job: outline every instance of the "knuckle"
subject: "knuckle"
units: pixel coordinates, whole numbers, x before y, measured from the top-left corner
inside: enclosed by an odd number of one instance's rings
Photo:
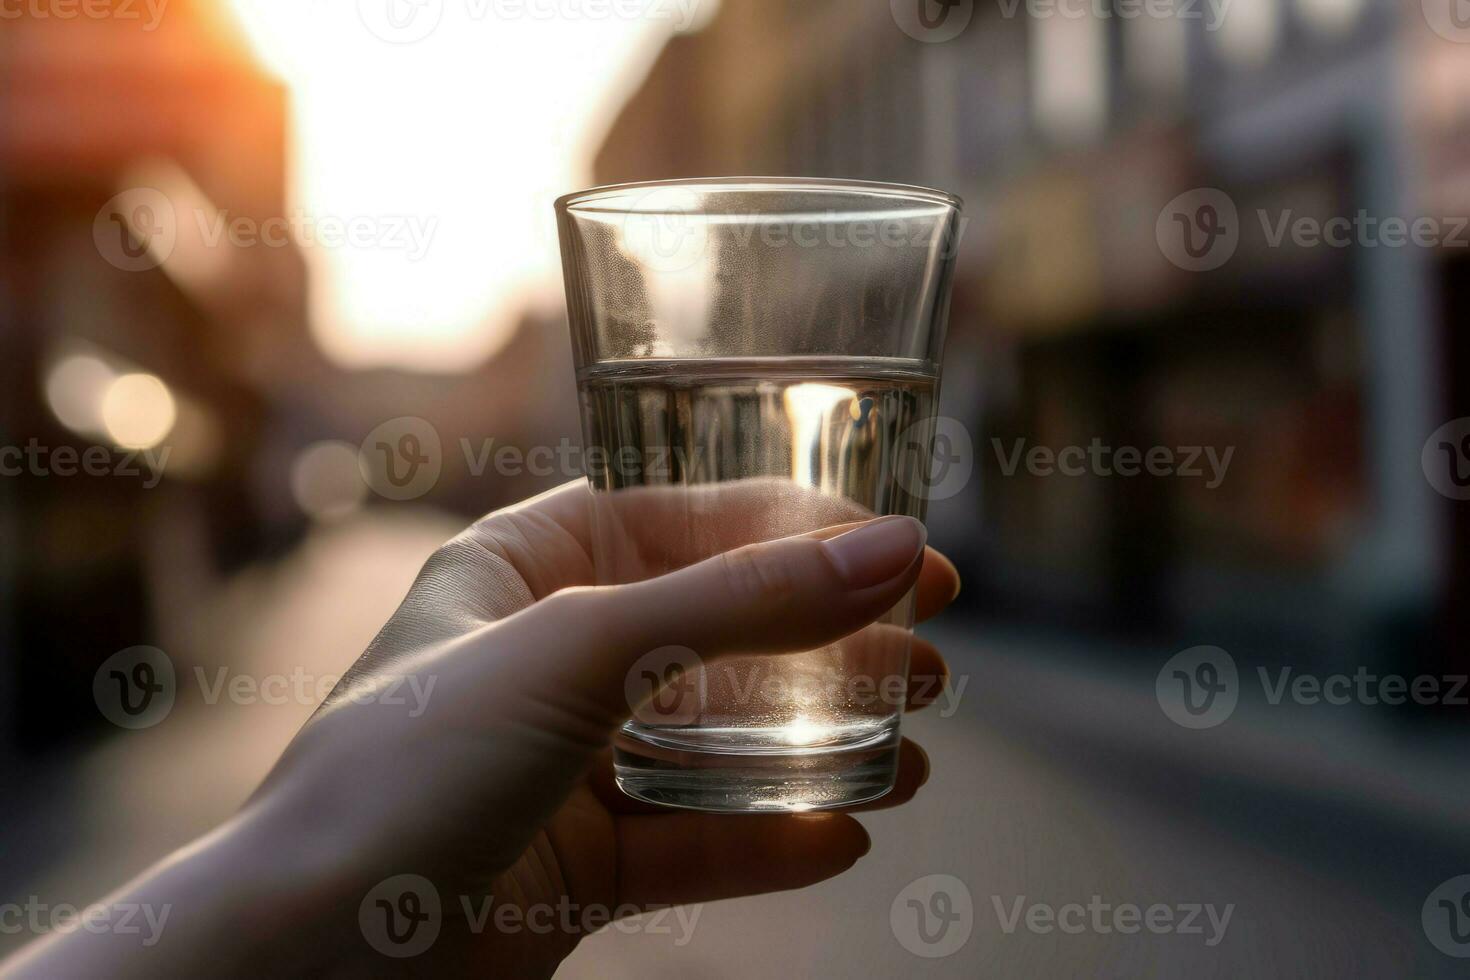
[[[498,553],[487,549],[478,541],[466,534],[461,534],[442,545],[431,554],[422,567],[414,583],[415,590],[447,590],[451,592],[467,588],[471,594],[479,593],[482,582],[495,580],[508,561]]]
[[[536,604],[539,610],[552,622],[559,623],[568,630],[583,622],[604,623],[616,610],[618,604],[609,601],[609,591],[606,587],[578,586],[558,590]]]
[[[790,565],[769,548],[747,547],[724,553],[722,557],[722,568],[725,584],[730,594],[739,601],[754,602],[766,602],[787,598],[795,591],[796,580]]]
[[[463,540],[466,545],[508,560],[516,550],[527,547],[529,535],[523,521],[519,520],[514,512],[499,511],[478,520],[455,540]]]
[[[538,619],[563,644],[616,645],[637,632],[639,623],[636,611],[628,608],[627,597],[619,594],[617,586],[575,586],[561,589],[540,600],[532,607]]]
[[[467,570],[476,568],[476,557],[473,553],[472,546],[460,538],[455,538],[442,545],[429,555],[420,569],[410,590],[410,596],[419,597],[452,591],[456,583],[464,577]]]
[[[425,572],[446,570],[467,565],[473,567],[484,552],[462,534],[443,544],[430,555],[423,568]]]

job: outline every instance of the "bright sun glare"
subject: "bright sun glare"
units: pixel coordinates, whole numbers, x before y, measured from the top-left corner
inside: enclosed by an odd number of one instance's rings
[[[692,26],[667,13],[646,19],[569,17],[578,4],[527,3],[521,16],[500,16],[494,3],[386,0],[328,3],[317,0],[229,0],[263,64],[287,82],[293,99],[292,208],[319,219],[365,221],[378,232],[372,241],[344,247],[303,249],[312,279],[311,318],[315,340],[334,362],[350,368],[385,366],[448,372],[471,370],[507,342],[523,309],[559,303],[555,222],[550,205],[556,196],[590,183],[592,158],[614,115],[677,28]],[[434,29],[412,43],[395,43],[378,35],[414,16],[433,16]],[[677,10],[679,5],[654,4],[653,12]],[[413,247],[409,231],[416,228],[422,247]],[[702,20],[714,3],[700,4]]]

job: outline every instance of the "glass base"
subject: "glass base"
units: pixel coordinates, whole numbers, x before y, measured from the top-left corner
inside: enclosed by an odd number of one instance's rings
[[[714,812],[800,812],[848,807],[880,798],[893,788],[897,773],[899,738],[897,723],[886,723],[879,727],[867,726],[838,741],[829,741],[819,746],[795,748],[780,744],[779,729],[766,734],[759,729],[691,729],[655,731],[630,724],[620,731],[614,743],[615,780],[622,791],[633,798],[660,805]]]

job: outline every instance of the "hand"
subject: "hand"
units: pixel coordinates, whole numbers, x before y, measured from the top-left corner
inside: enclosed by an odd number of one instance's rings
[[[348,975],[408,965],[436,975],[550,976],[585,930],[500,930],[490,920],[471,930],[460,896],[479,912],[484,897],[521,908],[637,910],[801,887],[845,871],[870,848],[865,829],[848,814],[723,815],[660,809],[626,798],[612,783],[608,740],[630,713],[624,682],[629,666],[650,649],[678,643],[708,659],[726,653],[773,653],[813,649],[854,633],[890,610],[914,588],[918,618],[934,614],[954,597],[959,583],[952,565],[924,545],[923,528],[906,517],[851,524],[862,515],[852,505],[780,482],[736,483],[695,490],[641,489],[597,498],[580,481],[479,521],[431,557],[403,604],[285,754],[238,818],[224,849],[236,866],[259,854],[278,910],[271,924],[257,923],[250,938],[268,962]],[[368,947],[358,923],[359,906],[377,883],[405,873],[430,880],[443,906],[441,931],[431,948],[412,960],[388,960]],[[591,552],[594,533],[637,560],[620,578],[671,567],[679,570],[618,585],[596,587]],[[869,806],[895,806],[910,798],[928,775],[923,751],[905,740],[896,790]],[[915,638],[911,674],[942,678],[946,669],[936,649]],[[270,946],[282,930],[297,933],[290,958]],[[422,698],[387,697],[389,690],[427,692]],[[775,526],[797,535],[766,541]]]

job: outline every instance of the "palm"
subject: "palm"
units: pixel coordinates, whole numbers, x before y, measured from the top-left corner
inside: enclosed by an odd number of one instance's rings
[[[437,969],[479,974],[486,962],[518,964],[513,975],[549,976],[587,929],[605,924],[609,915],[805,886],[845,870],[869,848],[866,831],[846,813],[725,815],[665,809],[636,801],[618,792],[612,777],[610,751],[588,749],[575,766],[586,773],[550,803],[550,816],[524,829],[525,850],[489,880],[463,884],[489,897],[491,909],[504,903],[557,910],[558,921],[573,923],[547,932],[496,929],[492,919],[447,930],[433,952]],[[591,542],[594,525],[585,488],[571,485],[477,523],[430,559],[398,612],[348,673],[341,687],[402,662],[412,651],[463,640],[563,589],[595,584]],[[652,538],[648,529],[665,535],[671,522],[656,510],[671,501],[687,519],[687,499],[666,495],[631,496],[636,513],[620,515],[638,539],[621,542],[617,553],[657,567],[634,569],[628,577],[651,574],[774,534],[769,524],[754,519],[747,493],[724,491],[716,502],[720,540],[700,542],[695,555],[688,540]],[[801,491],[784,501],[782,533],[806,531],[865,516],[849,504]],[[919,617],[932,613],[952,599],[958,583],[951,566],[931,551],[917,585]],[[895,806],[911,797],[928,773],[922,751],[905,739],[896,790],[868,807]],[[460,848],[483,829],[473,809],[448,819],[450,849]],[[930,645],[915,640],[913,671],[943,675],[943,661]],[[537,762],[528,771],[539,774],[568,764],[565,754]],[[770,486],[750,489],[769,513]],[[535,651],[508,651],[513,656],[532,656]]]

